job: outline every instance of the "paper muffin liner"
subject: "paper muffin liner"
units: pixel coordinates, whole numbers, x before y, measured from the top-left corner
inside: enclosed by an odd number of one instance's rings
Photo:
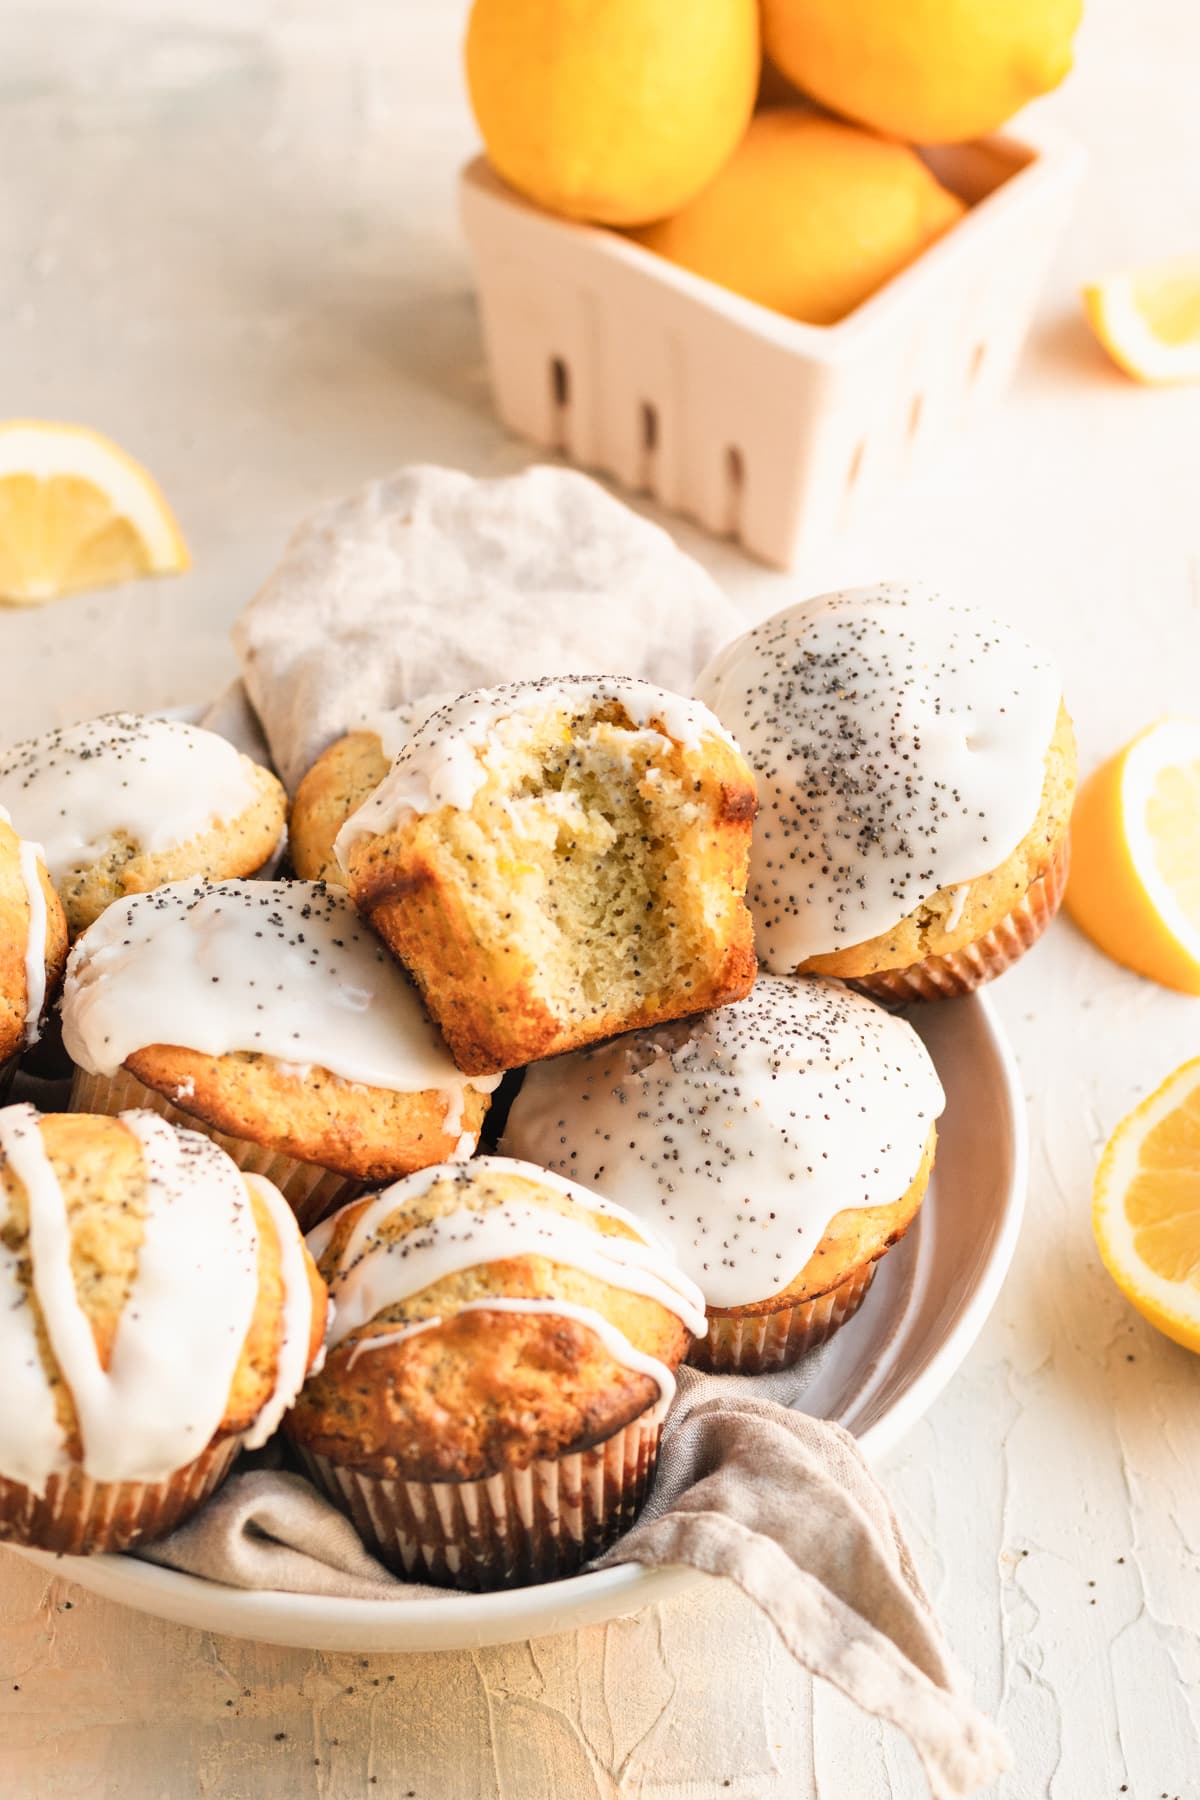
[[[225,1479],[242,1446],[240,1435],[215,1440],[201,1455],[180,1470],[157,1482],[95,1482],[77,1464],[51,1476],[41,1497],[19,1482],[0,1477],[0,1541],[67,1555],[119,1552],[163,1536],[197,1510]]]
[[[140,1108],[152,1109],[174,1125],[203,1133],[227,1153],[240,1169],[269,1179],[285,1197],[305,1233],[327,1215],[362,1192],[363,1182],[297,1159],[263,1145],[222,1132],[197,1115],[178,1106],[122,1068],[112,1076],[95,1075],[77,1068],[72,1082],[70,1111],[116,1115],[125,1110]]]
[[[782,1306],[769,1313],[746,1315],[709,1313],[706,1338],[694,1341],[688,1362],[712,1373],[760,1374],[789,1367],[808,1351],[823,1343],[859,1310],[874,1277],[876,1264],[872,1262],[855,1270],[844,1282],[814,1299]]]
[[[602,1442],[584,1451],[465,1482],[422,1482],[373,1476],[296,1446],[311,1479],[352,1521],[367,1548],[397,1574],[474,1592],[530,1585],[569,1575],[607,1548],[632,1525],[647,1495],[656,1460],[662,1425],[645,1414]]]
[[[985,935],[955,952],[929,957],[905,969],[881,972],[853,980],[849,985],[869,996],[895,1006],[967,995],[1004,972],[1038,940],[1058,911],[1066,886],[1069,867],[1069,834],[1065,833],[1050,864],[1030,886],[1019,904]]]

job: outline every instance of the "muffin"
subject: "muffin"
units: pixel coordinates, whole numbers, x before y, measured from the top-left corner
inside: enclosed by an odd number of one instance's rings
[[[460,1073],[401,970],[361,923],[346,897],[315,883],[182,881],[111,907],[76,944],[69,963],[62,1007],[64,1043],[76,1067],[71,1110],[112,1113],[143,1105],[215,1139],[239,1167],[271,1178],[308,1225],[369,1183],[383,1181],[433,1163],[472,1155],[496,1078],[467,1079]]]
[[[476,690],[431,715],[401,749],[383,783],[340,831],[335,848],[358,908],[410,970],[462,1070],[475,1073],[515,1066],[618,1032],[720,1005],[747,993],[755,974],[752,923],[743,900],[755,799],[754,778],[732,739],[705,708],[631,677],[562,677]]]
[[[17,837],[7,811],[0,805],[0,1102],[5,1097],[20,1056],[37,1041],[46,1015],[61,982],[67,955],[67,929],[63,910],[41,858],[39,846]]]
[[[182,722],[128,713],[114,713],[56,730],[0,753],[0,790],[18,831],[38,842],[65,910],[72,940],[89,927],[112,902],[192,875],[220,879],[254,874],[277,852],[284,828],[286,797],[277,779],[216,734]]]
[[[881,1257],[902,1238],[921,1206],[932,1167],[944,1095],[930,1058],[913,1027],[852,990],[826,979],[763,976],[747,999],[703,1017],[633,1034],[530,1069],[512,1108],[502,1142],[503,1153],[529,1158],[615,1199],[663,1241],[706,1297],[707,1333],[693,1346],[691,1361],[715,1371],[755,1373],[788,1365],[845,1323],[862,1303]]]
[[[1073,732],[1054,668],[1010,628],[915,584],[887,584],[819,597],[780,612],[721,651],[699,678],[696,691],[739,739],[758,775],[762,809],[755,832],[749,887],[759,957],[770,972],[827,974],[850,980],[878,997],[902,1002],[964,993],[1002,972],[1036,940],[1057,910],[1065,886],[1076,762]]]
[[[0,1204],[2,1208],[0,1334],[7,1392],[0,1413],[0,1540],[66,1554],[124,1550],[164,1534],[194,1511],[223,1480],[240,1449],[265,1443],[321,1354],[328,1298],[290,1212],[270,1183],[241,1173],[207,1138],[176,1130],[155,1115],[136,1111],[118,1118],[37,1114],[30,1105],[0,1109]]]
[[[447,693],[373,714],[327,748],[301,779],[291,806],[288,833],[291,862],[297,877],[343,886],[346,879],[334,852],[334,841],[349,817],[358,810],[381,783],[395,757],[421,721],[455,697]]]
[[[352,1519],[368,1547],[397,1572],[471,1590],[520,1585],[569,1573],[607,1546],[632,1522],[648,1488],[677,1368],[704,1317],[700,1295],[643,1226],[598,1196],[524,1162],[484,1156],[467,1165],[431,1168],[340,1211],[309,1236],[310,1249],[331,1286],[334,1316],[326,1365],[306,1385],[284,1428],[313,1479]]]

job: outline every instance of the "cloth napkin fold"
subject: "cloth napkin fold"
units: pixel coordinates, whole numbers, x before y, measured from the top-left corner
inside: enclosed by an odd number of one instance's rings
[[[702,571],[661,533],[581,475],[550,467],[483,483],[453,471],[416,467],[377,483],[301,525],[281,563],[234,629],[245,687],[224,696],[207,721],[253,750],[256,713],[278,770],[290,788],[330,740],[378,707],[520,676],[574,672],[634,672],[686,693],[704,660],[740,627],[739,616]],[[683,1564],[732,1581],[767,1615],[798,1662],[910,1736],[937,1800],[973,1794],[1007,1766],[1002,1738],[967,1701],[887,1498],[849,1435],[796,1409],[826,1352],[818,1351],[794,1369],[760,1377],[715,1377],[684,1368],[664,1433],[656,1480],[643,1515],[601,1563]],[[235,1474],[195,1518],[143,1554],[153,1561],[234,1586],[402,1602],[446,1591],[393,1577],[364,1548],[349,1522],[299,1474],[261,1465]]]
[[[538,465],[513,476],[484,480],[436,466],[412,466],[316,513],[297,528],[278,566],[233,629],[245,687],[265,731],[276,769],[290,792],[325,746],[367,716],[425,696],[547,674],[614,673],[641,675],[672,691],[688,692],[701,666],[743,626],[738,612],[699,564],[682,552],[666,532],[629,509],[586,476],[563,468]]]
[[[1004,1740],[966,1698],[892,1509],[852,1437],[841,1428],[791,1408],[815,1372],[812,1357],[796,1369],[762,1377],[716,1377],[685,1368],[664,1432],[656,1481],[639,1522],[596,1564],[684,1565],[734,1582],[767,1616],[800,1665],[832,1683],[869,1713],[892,1722],[908,1736],[922,1761],[934,1800],[953,1800],[977,1792],[1008,1766]],[[233,1586],[399,1603],[415,1597],[445,1598],[449,1590],[396,1578],[366,1551],[350,1523],[302,1476],[285,1470],[260,1468],[234,1475],[194,1519],[140,1553],[153,1562]]]

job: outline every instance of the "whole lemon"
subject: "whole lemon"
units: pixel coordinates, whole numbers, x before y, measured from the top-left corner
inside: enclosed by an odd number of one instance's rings
[[[795,108],[759,112],[730,161],[704,192],[676,216],[634,233],[641,243],[687,269],[767,307],[812,324],[834,324],[923,251],[964,213],[963,203],[941,185],[912,149],[850,125]]]
[[[994,130],[1031,99],[1058,86],[1072,65],[1071,39],[1082,14],[1082,0],[763,0],[763,29],[767,53],[796,85],[831,109],[889,135],[924,144],[959,142]]]
[[[752,112],[760,64],[758,0],[689,0],[682,16],[679,0],[475,0],[467,30],[465,57],[471,103],[492,164],[515,188],[554,212],[609,224],[640,224],[678,210],[710,181],[735,148]]]

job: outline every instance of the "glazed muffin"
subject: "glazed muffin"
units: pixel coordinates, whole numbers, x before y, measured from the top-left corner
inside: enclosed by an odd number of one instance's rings
[[[0,790],[18,831],[38,842],[65,910],[72,940],[89,927],[112,902],[190,876],[220,879],[252,875],[276,854],[284,828],[286,797],[277,779],[216,734],[181,722],[129,713],[114,713],[53,731],[0,753]]]
[[[472,1590],[517,1585],[568,1573],[609,1544],[632,1522],[648,1488],[677,1368],[704,1316],[700,1295],[643,1226],[596,1195],[523,1162],[484,1157],[464,1166],[429,1169],[340,1211],[310,1235],[309,1246],[331,1287],[334,1316],[326,1365],[305,1387],[285,1426],[313,1480],[351,1517],[369,1548],[397,1572]]]
[[[176,1130],[154,1114],[134,1112],[120,1118],[37,1114],[31,1106],[0,1109],[0,1287],[0,1344],[7,1386],[0,1414],[0,1540],[71,1555],[124,1550],[162,1535],[193,1512],[224,1478],[240,1449],[265,1444],[321,1354],[327,1297],[289,1209],[268,1182],[243,1174],[205,1137]]]
[[[357,906],[409,969],[462,1069],[472,1074],[522,1064],[625,1030],[720,1005],[747,993],[755,975],[752,924],[743,900],[755,799],[753,776],[731,738],[705,708],[631,677],[562,677],[475,691],[432,714],[402,748],[384,782],[341,830],[335,847]]]
[[[111,1113],[143,1105],[215,1139],[241,1168],[265,1175],[281,1189],[304,1224],[311,1224],[362,1186],[473,1153],[496,1078],[464,1079],[400,969],[361,923],[345,895],[318,884],[270,882],[180,883],[112,906],[75,945],[68,968],[62,1008],[64,1043],[76,1067],[71,1109]]]
[[[917,585],[888,583],[824,596],[787,609],[736,640],[703,671],[696,690],[738,738],[758,775],[762,809],[755,832],[749,889],[759,955],[767,970],[835,975],[855,982],[878,997],[903,1001],[964,993],[1002,972],[1035,941],[1056,912],[1065,885],[1076,765],[1074,736],[1054,668],[1010,628]]]
[[[357,812],[383,780],[396,756],[420,723],[456,696],[440,694],[371,715],[325,750],[300,781],[290,810],[288,833],[291,864],[297,876],[343,887],[346,879],[334,852],[335,839],[350,816]]]
[[[852,1317],[865,1297],[879,1261],[912,1225],[929,1183],[944,1095],[929,1056],[912,1026],[837,982],[763,976],[747,999],[704,1017],[633,1034],[530,1069],[513,1105],[502,1142],[503,1153],[530,1158],[614,1198],[662,1240],[705,1295],[708,1331],[693,1347],[691,1361],[720,1372],[755,1373],[793,1363]]]
[[[62,979],[67,955],[67,930],[63,910],[36,845],[18,837],[4,808],[0,805],[0,1102],[5,1096],[20,1056],[35,1044]]]

